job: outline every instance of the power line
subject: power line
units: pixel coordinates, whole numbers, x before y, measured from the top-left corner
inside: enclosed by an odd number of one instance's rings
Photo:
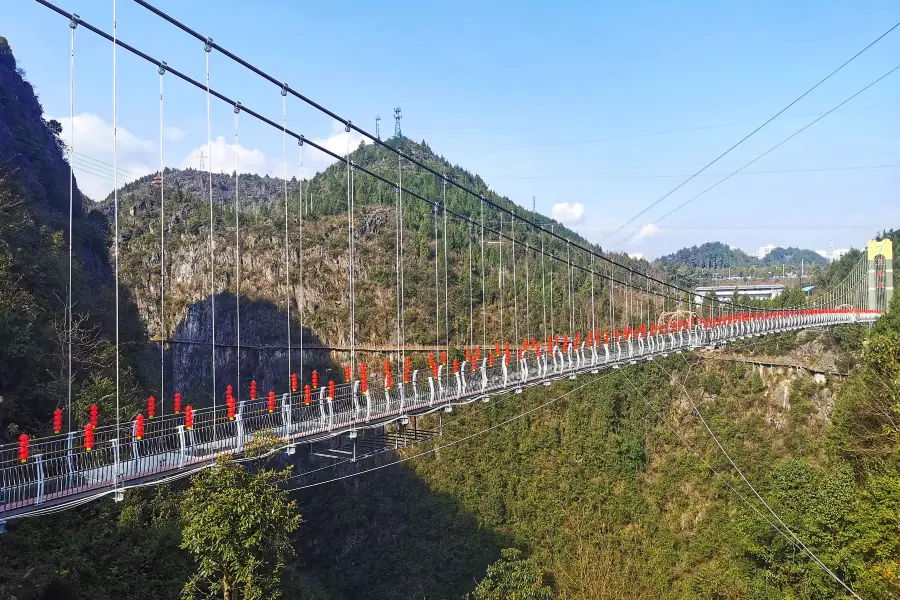
[[[487,152],[505,150],[582,145],[656,137],[713,130],[760,123],[761,119],[743,121],[700,126],[682,128],[662,131],[583,139],[577,140],[562,140],[520,145],[515,144],[486,148],[476,148],[475,151]],[[863,110],[873,108],[880,108],[895,105],[899,102],[889,102],[856,107],[852,110]],[[815,117],[822,113],[808,113],[802,114],[785,116],[784,119],[791,119]]]
[[[827,75],[806,91],[733,145],[674,188],[630,218],[625,224],[629,224],[656,206],[728,154],[811,93],[885,37],[898,27],[900,27],[900,22],[897,22],[885,32]],[[603,239],[607,239],[617,233],[617,229]]]
[[[528,176],[499,176],[498,178],[533,180],[634,180],[679,178],[688,176],[681,174],[646,174],[642,175],[558,175],[544,176],[540,175]],[[803,168],[795,169],[779,169],[733,173],[702,173],[699,177],[709,177],[739,174],[744,176],[753,175],[765,175],[791,173],[803,173],[833,171],[846,171],[880,169],[891,169],[900,168],[900,164],[882,164],[878,165],[866,165],[835,167]]]
[[[677,206],[662,216],[649,224],[654,225],[710,191],[772,152],[827,116],[892,74],[900,69],[900,63],[832,108],[759,155],[711,186]],[[638,234],[636,232],[616,244],[620,246]]]

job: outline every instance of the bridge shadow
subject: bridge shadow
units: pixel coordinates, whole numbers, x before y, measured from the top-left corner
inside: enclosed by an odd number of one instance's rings
[[[426,598],[460,598],[473,589],[489,565],[499,558],[501,548],[513,546],[515,542],[496,532],[480,527],[472,515],[464,512],[458,501],[449,495],[433,491],[406,465],[398,465],[358,477],[305,490],[295,494],[303,520],[296,545],[299,568],[345,598],[419,600]],[[361,468],[370,468],[376,464],[373,460]],[[381,461],[390,461],[396,457],[384,456]]]
[[[215,359],[217,399],[223,399],[227,384],[235,387],[235,397],[247,399],[251,380],[257,381],[257,395],[264,396],[269,390],[280,394],[288,391],[290,384],[289,373],[297,373],[301,386],[310,380],[311,371],[317,370],[322,381],[344,379],[339,366],[333,362],[330,351],[324,348],[321,338],[311,328],[298,326],[295,315],[291,318],[290,353],[288,352],[287,317],[282,308],[268,301],[240,297],[240,378],[238,372],[238,330],[237,297],[230,293],[215,294]],[[175,328],[172,336],[167,340],[164,363],[166,386],[163,396],[168,402],[176,391],[181,393],[185,404],[204,406],[211,404],[213,355],[212,340],[212,300],[208,297],[188,307],[186,316]],[[242,389],[237,389],[238,379]]]

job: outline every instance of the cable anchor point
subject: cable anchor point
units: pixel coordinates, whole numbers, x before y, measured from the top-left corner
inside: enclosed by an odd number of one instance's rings
[[[349,133],[351,130],[351,121],[349,120],[347,120],[345,124],[345,132]]]
[[[234,105],[234,114],[238,114],[241,112],[242,106],[241,102],[237,101],[236,101]]]
[[[69,25],[69,26],[72,30],[76,29],[81,20],[80,16],[77,14],[73,13],[70,18]]]
[[[211,37],[207,37],[205,41],[204,48],[205,52],[209,53],[212,49],[213,40]]]
[[[282,82],[281,92],[281,96],[285,97],[288,93],[288,91],[290,87],[288,83],[284,82],[283,84]]]
[[[163,61],[159,63],[158,67],[158,71],[159,75],[163,75],[166,73],[168,66],[167,68],[167,63]]]
[[[300,134],[298,140],[298,146],[303,146],[304,144],[305,138],[303,134]]]

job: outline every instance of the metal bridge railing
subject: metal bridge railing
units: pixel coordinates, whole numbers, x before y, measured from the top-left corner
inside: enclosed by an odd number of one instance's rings
[[[257,432],[271,431],[287,444],[317,441],[353,430],[376,427],[421,414],[483,399],[489,395],[541,384],[608,367],[614,367],[693,348],[724,343],[738,339],[789,330],[851,322],[874,322],[878,312],[843,309],[827,311],[797,311],[759,318],[725,318],[707,322],[691,322],[679,328],[637,333],[601,344],[554,346],[550,354],[532,349],[520,360],[512,356],[510,362],[488,367],[486,358],[474,366],[464,361],[455,373],[442,366],[437,379],[415,371],[410,381],[390,388],[371,389],[362,394],[358,381],[335,385],[334,398],[328,398],[326,386],[315,390],[308,405],[302,394],[283,394],[271,413],[266,399],[238,401],[233,418],[225,406],[193,410],[193,426],[188,430],[184,413],[145,420],[143,438],[137,439],[134,423],[122,424],[117,438],[115,426],[96,427],[92,449],[87,449],[83,432],[78,431],[30,441],[27,461],[21,463],[16,443],[0,447],[0,520],[20,516],[48,503],[58,504],[87,495],[121,489],[137,482],[174,474],[209,463],[222,453],[241,453]]]

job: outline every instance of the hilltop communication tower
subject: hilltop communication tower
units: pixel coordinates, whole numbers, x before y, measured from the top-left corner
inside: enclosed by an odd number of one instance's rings
[[[398,138],[402,138],[402,133],[400,124],[401,116],[401,109],[399,106],[394,108],[395,130],[394,136]]]
[[[375,119],[376,125],[376,138],[380,140],[380,122],[381,118],[378,114]]]

